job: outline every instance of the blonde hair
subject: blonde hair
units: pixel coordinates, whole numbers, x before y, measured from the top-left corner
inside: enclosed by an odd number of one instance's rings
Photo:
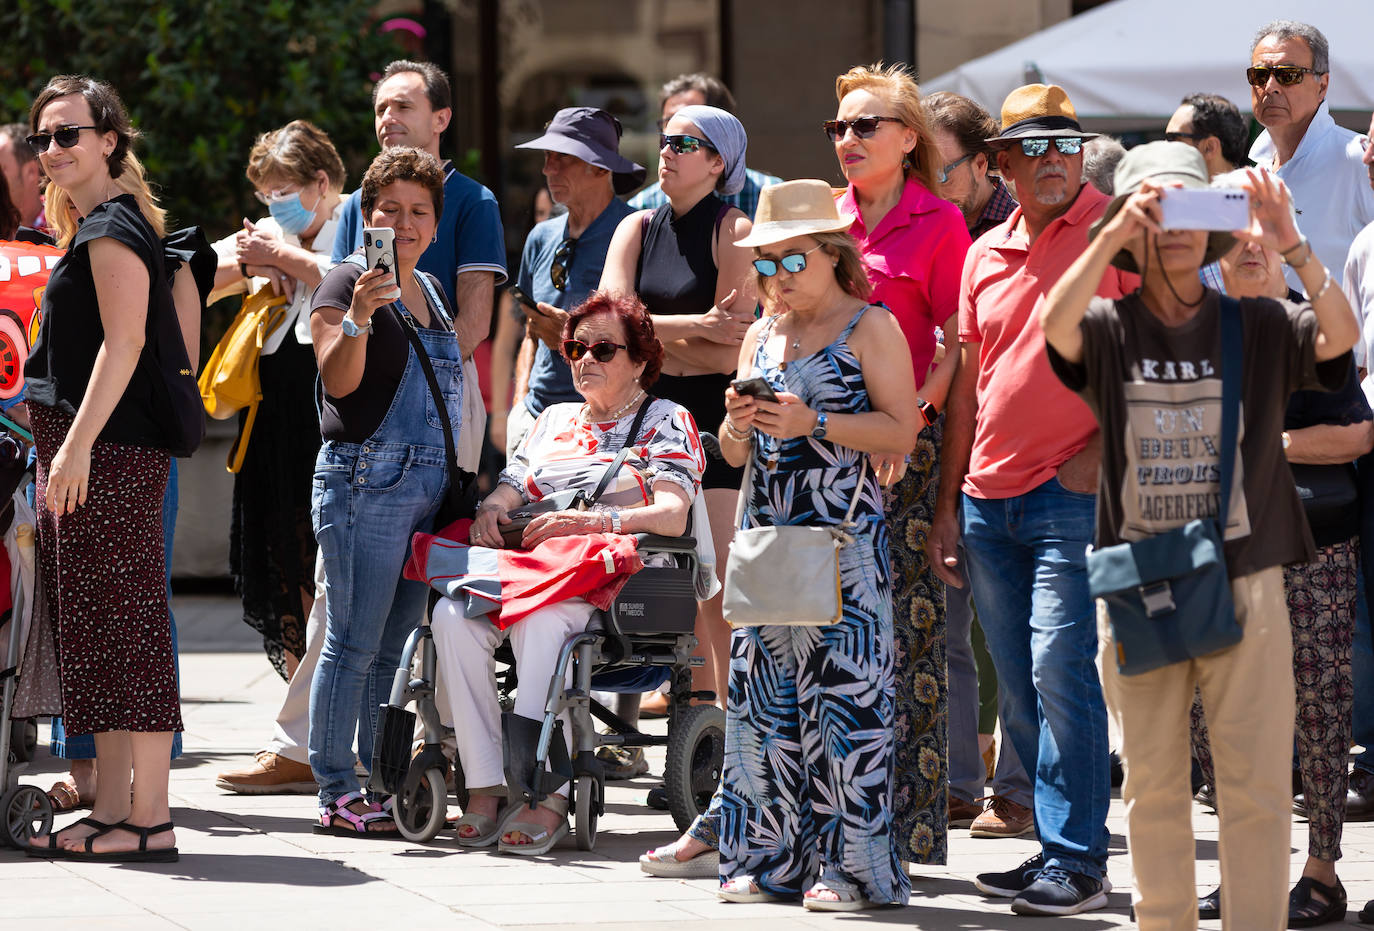
[[[808,233],[821,247],[823,253],[835,259],[834,273],[837,282],[846,293],[863,300],[867,300],[872,291],[856,240],[847,231]],[[762,276],[755,268],[753,273],[758,294],[763,295],[772,303],[774,296],[770,286],[776,282],[776,276],[770,278]],[[760,254],[756,247],[755,254]]]
[[[929,190],[934,190],[940,158],[923,106],[919,86],[905,65],[895,64],[885,66],[881,61],[869,66],[855,66],[835,80],[837,103],[854,90],[866,90],[886,97],[895,109],[894,115],[918,135],[916,146],[908,153],[903,165],[904,177],[917,179]]]
[[[258,137],[249,155],[246,176],[255,187],[260,186],[269,178],[280,177],[303,186],[315,182],[317,171],[325,171],[330,188],[341,191],[345,182],[345,169],[338,153],[327,134],[307,120],[295,120],[278,129],[263,134]]]
[[[157,198],[146,179],[144,166],[133,152],[129,150],[124,156],[120,175],[113,180],[123,193],[135,195],[141,214],[149,221],[159,239],[166,235],[166,212],[158,204]],[[77,219],[72,215],[72,203],[68,191],[49,181],[45,195],[45,211],[48,221],[56,235],[57,245],[62,248],[68,248],[78,229]]]

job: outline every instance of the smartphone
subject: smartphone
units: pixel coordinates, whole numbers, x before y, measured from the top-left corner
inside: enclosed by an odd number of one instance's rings
[[[1167,230],[1186,230],[1229,231],[1248,228],[1250,222],[1249,195],[1247,191],[1230,189],[1192,189],[1170,188],[1162,192],[1160,204],[1163,228]]]
[[[779,399],[765,379],[759,376],[732,380],[731,385],[738,394],[751,396],[755,398],[777,403]]]
[[[528,310],[527,311],[542,315],[542,313],[537,306],[537,302],[533,299],[514,283],[507,286],[507,291],[516,302]]]
[[[366,261],[369,269],[382,268],[396,276],[395,243],[395,233],[393,228],[384,228],[364,227],[363,233]],[[397,286],[392,294],[387,295],[388,299],[393,300],[400,298],[399,278],[397,280]]]

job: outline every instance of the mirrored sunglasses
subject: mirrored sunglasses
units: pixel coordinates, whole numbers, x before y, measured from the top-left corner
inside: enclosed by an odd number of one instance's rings
[[[660,148],[669,147],[675,153],[680,155],[693,153],[702,147],[715,152],[716,150],[708,140],[688,134],[666,134],[660,133],[659,138]]]
[[[575,362],[590,354],[593,359],[600,363],[608,363],[619,350],[629,350],[626,345],[612,342],[607,340],[599,341],[589,345],[582,341],[574,339],[567,339],[562,342],[563,353],[568,361]]]
[[[1075,155],[1081,152],[1084,141],[1078,137],[1030,137],[1019,140],[1022,152],[1028,157],[1035,158],[1042,157],[1047,153],[1052,142],[1060,154],[1067,155]]]
[[[823,130],[832,141],[837,142],[843,138],[848,130],[852,130],[857,138],[866,139],[873,137],[882,122],[902,123],[899,118],[880,116],[867,116],[852,120],[829,120],[822,123]]]
[[[784,256],[780,260],[764,259],[757,259],[753,261],[753,265],[760,275],[766,278],[770,278],[778,274],[779,266],[791,274],[796,274],[804,270],[807,266],[807,255],[821,248],[821,243],[812,248],[801,253],[795,253]]]
[[[26,141],[36,154],[40,155],[46,153],[50,147],[51,141],[55,138],[59,146],[63,148],[70,148],[77,144],[81,131],[86,129],[97,130],[96,126],[73,126],[60,127],[52,133],[42,132],[31,134],[26,137]]]
[[[1248,83],[1254,87],[1261,88],[1267,84],[1271,76],[1282,86],[1294,86],[1303,81],[1306,74],[1320,74],[1314,70],[1298,66],[1286,65],[1265,66],[1261,65],[1248,68],[1245,73]]]

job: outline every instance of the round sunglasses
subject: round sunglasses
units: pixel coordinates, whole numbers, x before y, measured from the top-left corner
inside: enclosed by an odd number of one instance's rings
[[[769,278],[775,276],[781,268],[792,274],[796,274],[804,270],[807,266],[806,256],[822,247],[822,243],[802,253],[795,253],[784,256],[780,260],[762,259],[753,260],[754,267],[762,277]]]
[[[1271,76],[1282,86],[1294,86],[1303,81],[1306,74],[1318,75],[1322,73],[1308,68],[1290,65],[1265,66],[1261,65],[1248,68],[1245,73],[1248,83],[1253,86],[1259,88],[1266,86]]]
[[[699,149],[704,148],[713,152],[717,151],[707,139],[687,134],[659,134],[660,150],[666,146],[679,155],[695,153]]]
[[[606,363],[612,360],[618,350],[628,350],[628,346],[607,340],[598,341],[589,345],[581,340],[567,339],[562,342],[563,355],[571,362],[579,361],[589,353],[596,362]]]
[[[36,154],[41,155],[47,152],[53,139],[63,148],[70,148],[77,144],[81,130],[87,129],[96,130],[97,126],[73,126],[62,126],[53,132],[40,132],[28,135],[25,140]]]
[[[852,130],[857,138],[864,139],[873,138],[882,122],[902,123],[899,118],[880,116],[866,116],[853,120],[829,120],[822,123],[822,129],[833,142],[839,142],[845,135],[848,130]]]

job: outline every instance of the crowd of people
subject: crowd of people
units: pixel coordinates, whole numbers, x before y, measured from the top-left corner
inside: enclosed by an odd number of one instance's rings
[[[1063,88],[1029,83],[997,102],[922,92],[902,66],[856,66],[837,77],[834,117],[822,123],[846,186],[766,175],[746,165],[747,134],[730,91],[710,75],[681,75],[661,89],[658,180],[642,191],[646,169],[620,154],[621,122],[596,107],[562,108],[516,158],[538,152],[545,180],[510,290],[497,200],[443,157],[439,142],[454,112],[448,76],[429,62],[392,61],[373,89],[378,154],[352,192],[328,133],[303,118],[261,134],[245,174],[268,215],[212,245],[195,228],[170,233],[133,149],[138,135],[113,87],[83,75],[53,77],[22,124],[0,132],[6,224],[46,230],[67,253],[52,271],[24,378],[37,462],[41,627],[55,644],[54,748],[73,768],[49,793],[56,809],[92,812],[30,841],[30,855],[120,861],[176,858],[166,782],[182,729],[168,583],[176,462],[200,441],[178,402],[192,374],[206,300],[269,294],[282,309],[261,347],[261,405],[243,428],[232,506],[231,570],[249,623],[288,687],[268,740],[252,763],[217,777],[227,792],[317,794],[317,831],[352,836],[397,833],[390,802],[360,782],[403,643],[429,613],[439,662],[438,702],[464,784],[458,844],[525,856],[546,854],[569,832],[566,785],[532,805],[515,804],[504,762],[494,652],[508,638],[523,680],[511,715],[540,719],[561,643],[587,628],[597,609],[583,589],[498,623],[405,574],[414,534],[437,531],[478,553],[518,546],[551,561],[588,554],[634,571],[634,534],[694,535],[715,577],[698,586],[694,688],[726,709],[725,769],[710,803],[682,836],[639,860],[652,877],[717,877],[726,902],[797,900],[818,911],[906,904],[912,869],[945,862],[951,829],[986,837],[1036,836],[1036,855],[973,883],[1020,914],[1069,916],[1107,904],[1108,808],[1120,763],[1139,926],[1184,929],[1209,916],[1243,929],[1309,927],[1344,918],[1348,903],[1336,869],[1344,820],[1374,817],[1374,649],[1366,594],[1374,577],[1374,143],[1331,119],[1329,43],[1315,27],[1282,19],[1257,29],[1245,71],[1260,132],[1252,144],[1240,108],[1203,88],[1183,99],[1157,141],[1131,147],[1083,129]],[[1093,559],[1203,524],[1211,528],[1233,638],[1140,667],[1128,609],[1104,598]],[[794,525],[841,527],[838,616],[822,625],[729,625],[720,590],[737,530]],[[1171,225],[1167,202],[1195,189],[1244,193],[1249,214],[1235,229]],[[1222,885],[1198,896],[1190,810],[1194,794],[1220,817]],[[506,460],[497,480],[457,524],[445,521],[482,461],[484,439]],[[643,750],[608,746],[597,753],[609,779],[645,774]],[[1308,819],[1309,851],[1299,882],[1288,886],[1290,811]],[[1149,612],[1193,590],[1141,578],[1135,584]],[[474,357],[494,333],[489,424]],[[632,724],[664,698],[621,695],[615,714]],[[394,264],[368,266],[375,230],[394,243]],[[598,488],[592,508],[555,505]]]

